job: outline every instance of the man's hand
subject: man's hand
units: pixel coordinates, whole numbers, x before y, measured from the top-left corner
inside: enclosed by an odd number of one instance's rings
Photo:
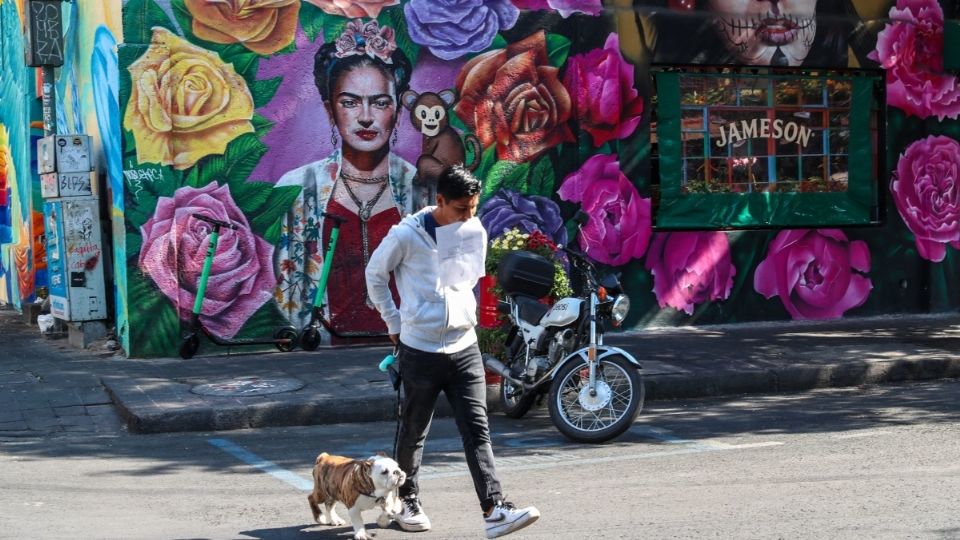
[[[395,345],[399,345],[399,334],[390,334],[389,337],[393,344]]]

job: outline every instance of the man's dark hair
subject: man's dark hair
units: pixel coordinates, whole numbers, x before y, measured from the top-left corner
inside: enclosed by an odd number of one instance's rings
[[[480,181],[467,169],[461,165],[455,165],[445,169],[438,178],[437,189],[437,194],[443,196],[445,200],[449,201],[459,199],[466,197],[472,197],[480,193],[481,185]]]

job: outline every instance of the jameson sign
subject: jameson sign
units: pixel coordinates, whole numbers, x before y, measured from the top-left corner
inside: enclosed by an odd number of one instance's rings
[[[26,65],[32,67],[55,66],[63,66],[63,41],[61,0],[29,0],[26,6],[24,26],[25,46],[25,57]]]
[[[720,134],[714,144],[719,147],[735,144],[747,139],[760,138],[772,138],[779,141],[790,143],[798,142],[802,147],[806,147],[813,132],[810,128],[791,121],[785,121],[781,119],[759,118],[744,120],[729,123],[726,127],[720,127]]]

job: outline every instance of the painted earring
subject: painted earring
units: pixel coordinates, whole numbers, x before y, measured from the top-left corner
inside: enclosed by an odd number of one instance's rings
[[[398,137],[398,130],[395,128],[393,132],[392,139],[392,146],[396,146],[397,145]]]
[[[331,140],[330,138],[331,143],[334,148],[338,147],[339,141],[335,128],[331,127]]]

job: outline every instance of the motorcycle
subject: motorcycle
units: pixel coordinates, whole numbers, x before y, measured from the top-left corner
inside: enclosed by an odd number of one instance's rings
[[[583,277],[583,291],[580,296],[561,299],[551,307],[539,302],[553,287],[554,268],[552,263],[540,255],[525,251],[509,252],[500,262],[496,276],[506,298],[498,302],[497,310],[507,316],[510,326],[505,344],[505,363],[489,353],[484,355],[484,366],[501,376],[499,396],[502,409],[509,418],[520,418],[547,394],[550,419],[563,435],[576,442],[601,443],[617,437],[629,428],[642,408],[645,395],[640,363],[626,351],[602,344],[605,324],[619,326],[627,316],[631,304],[615,274],[601,275],[585,254],[569,247],[559,246]]]

